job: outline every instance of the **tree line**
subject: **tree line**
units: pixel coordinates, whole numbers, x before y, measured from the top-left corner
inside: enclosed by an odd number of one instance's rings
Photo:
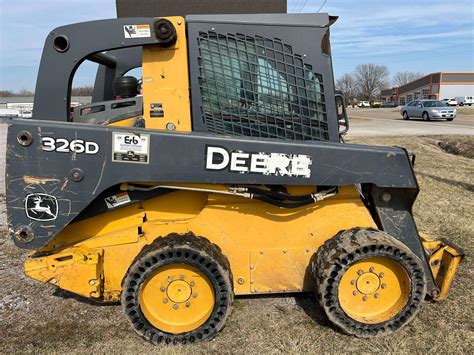
[[[22,89],[22,90],[15,92],[17,91],[7,90],[0,90],[0,97],[29,97],[34,96],[34,92],[30,91],[26,89]],[[82,86],[84,87],[80,87],[72,88],[71,92],[71,96],[92,96],[93,91],[93,87],[91,86]]]
[[[357,100],[364,100],[368,101],[376,99],[379,97],[382,89],[392,86],[402,86],[424,75],[422,73],[405,71],[396,73],[391,80],[389,79],[390,75],[388,68],[384,65],[370,64],[361,64],[356,67],[355,72],[345,74],[336,80],[336,89],[342,92],[346,99],[347,104],[351,105],[355,104]]]

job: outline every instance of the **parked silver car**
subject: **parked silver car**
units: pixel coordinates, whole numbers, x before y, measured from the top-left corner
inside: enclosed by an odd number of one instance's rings
[[[447,119],[447,121],[451,121],[456,117],[457,113],[456,109],[448,106],[444,103],[440,101],[432,100],[416,100],[411,102],[406,105],[402,106],[400,112],[404,120],[407,120],[411,118],[421,118],[426,121],[428,121],[432,119],[443,118]]]

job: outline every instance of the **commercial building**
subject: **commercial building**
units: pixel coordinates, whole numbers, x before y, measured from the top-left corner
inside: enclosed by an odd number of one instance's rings
[[[394,87],[382,90],[380,98],[384,101],[389,101],[398,103],[399,105],[403,105],[414,100],[421,99],[429,99],[440,100],[449,98],[453,98],[461,96],[474,96],[474,72],[453,72],[447,73],[440,72],[436,73],[432,73],[399,87]]]

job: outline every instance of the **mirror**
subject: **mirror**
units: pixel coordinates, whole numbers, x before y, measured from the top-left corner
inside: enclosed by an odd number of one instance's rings
[[[339,120],[343,120],[344,118],[344,112],[345,110],[344,105],[344,101],[342,96],[336,96],[336,106],[337,116]]]

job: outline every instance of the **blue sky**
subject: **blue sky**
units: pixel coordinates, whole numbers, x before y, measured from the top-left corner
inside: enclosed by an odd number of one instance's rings
[[[458,0],[454,1],[438,0],[395,1],[373,0],[328,0],[321,10],[340,17],[332,29],[332,41],[334,72],[336,77],[353,70],[358,63],[373,63],[387,65],[391,73],[408,70],[426,73],[440,71],[474,71],[474,6],[472,0]],[[115,0],[0,0],[0,89],[34,89],[43,43],[49,31],[60,25],[91,20],[116,17]],[[300,8],[305,12],[316,12],[325,0],[288,0],[288,12],[295,12]],[[94,67],[90,65],[78,71],[74,81],[75,86],[92,83]]]

